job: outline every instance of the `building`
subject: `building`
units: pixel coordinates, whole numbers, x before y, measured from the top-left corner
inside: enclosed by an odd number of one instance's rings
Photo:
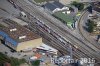
[[[60,0],[58,1],[64,5],[69,4],[74,1],[81,2],[95,2],[100,0]]]
[[[44,5],[45,10],[46,10],[52,13],[59,11],[65,10],[69,10],[69,8],[64,6],[64,5],[57,1],[52,1],[54,2],[49,2]]]
[[[45,44],[42,42],[42,38],[28,29],[15,22],[8,19],[6,19],[4,23],[8,25],[9,26],[0,26],[0,36],[2,36],[5,43],[4,44],[8,46],[12,49],[19,52],[22,51],[28,51],[41,46],[43,47],[44,47],[44,51],[45,49],[45,47],[43,45]],[[55,50],[54,53],[57,53]],[[52,49],[51,47],[50,49]]]
[[[11,66],[11,64],[7,62],[6,62],[2,65],[5,66]]]
[[[100,12],[100,2],[96,2],[95,4],[94,2],[93,10],[98,11],[96,12]]]
[[[5,42],[5,44],[12,48],[13,49],[17,51],[25,50],[29,50],[33,48],[34,47],[40,46],[42,43],[42,38],[29,30],[14,22],[5,22],[5,23],[10,25],[6,27],[6,26],[0,28],[0,35],[4,38]]]

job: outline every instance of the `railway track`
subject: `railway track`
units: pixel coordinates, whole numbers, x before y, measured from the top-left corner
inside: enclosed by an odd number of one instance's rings
[[[52,44],[52,46],[61,51],[63,52],[61,53],[67,54],[70,52],[68,51],[67,51],[69,47],[69,46],[64,47],[62,46],[63,44],[55,38],[49,34],[46,34],[46,30],[45,32],[42,28],[41,30],[38,26],[38,29],[36,30],[38,30],[45,35],[41,36],[43,37],[46,36],[45,40],[46,39],[47,41],[47,37],[50,39],[49,44],[50,46]],[[81,58],[82,57],[86,57],[86,55],[85,55],[80,52],[76,50],[77,51],[73,51],[74,57],[75,55],[78,59],[79,56],[77,55],[83,54],[79,57]],[[34,29],[34,28],[35,27],[31,28]],[[73,48],[75,48],[74,46]],[[31,24],[32,26],[32,23]],[[52,43],[52,42],[53,42],[54,43]],[[87,58],[88,58],[88,57],[87,56]]]
[[[86,10],[82,15],[79,20],[78,27],[80,35],[88,42],[97,48],[100,49],[99,45],[98,47],[99,44],[95,44],[90,41],[84,36],[82,31],[81,28],[81,22],[82,18],[87,12]]]
[[[56,25],[54,23],[53,24],[51,20],[49,20],[47,18],[45,18],[47,21],[50,22],[50,24],[52,24],[54,26],[58,28],[56,29],[57,32],[61,32],[62,35],[64,35],[66,38],[69,38],[69,39],[72,43],[71,45],[73,45],[74,43],[78,45],[79,48],[81,48],[79,50],[88,56],[93,58],[98,58],[100,60],[100,57],[98,55],[96,56],[94,52],[95,50],[89,47],[87,47],[86,45],[83,45],[83,46],[82,45],[81,46],[79,45],[80,42],[81,44],[84,44],[84,42],[82,42],[82,41],[78,40],[78,38],[76,38],[67,31]],[[27,7],[27,6],[22,7],[26,11],[28,9],[32,11],[35,11],[35,12],[33,12],[35,14],[35,13],[38,13],[39,15],[42,16],[42,19],[44,17],[43,14],[41,15],[42,14],[32,9],[33,7]],[[78,40],[79,41],[79,43],[78,42],[73,41],[73,39],[70,38],[70,37],[68,37],[69,34],[71,36],[74,37],[74,39],[77,39]],[[93,51],[93,53],[92,52],[90,53],[89,50],[92,50]],[[86,47],[86,49],[85,48],[83,48],[83,46]],[[24,5],[22,2],[21,5]],[[57,31],[58,29],[59,31]],[[26,8],[28,8],[26,9]],[[62,32],[62,31],[64,31]],[[89,48],[87,49],[87,48]],[[59,29],[60,29],[60,30]]]

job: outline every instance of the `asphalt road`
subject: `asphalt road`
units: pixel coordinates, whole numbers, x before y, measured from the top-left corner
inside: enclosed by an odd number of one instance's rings
[[[75,45],[77,45],[79,47],[78,50],[78,51],[82,51],[79,53],[82,53],[77,56],[80,57],[85,57],[96,58],[99,62],[100,58],[100,55],[97,53],[99,49],[95,48],[93,48],[89,46],[84,42],[79,39],[72,34],[71,34],[69,29],[65,30],[67,29],[62,29],[66,27],[62,27],[64,26],[60,23],[60,25],[58,24],[59,22],[57,24],[57,20],[51,19],[51,16],[50,18],[45,14],[41,11],[36,8],[38,7],[34,6],[33,6],[29,3],[23,0],[17,1],[19,0],[16,0],[15,3],[25,11],[32,14],[33,15],[35,15],[38,19],[42,21],[57,33],[69,40],[70,40],[72,46]],[[64,47],[61,47],[63,50],[65,46],[66,49],[65,45],[60,45],[60,42],[59,45]],[[80,56],[83,55],[86,54],[85,56]],[[47,33],[46,31],[45,33]],[[57,45],[56,43],[55,45]]]
[[[87,39],[88,45],[91,45],[93,49],[93,45],[95,49],[96,48],[100,49],[100,46],[98,42],[89,36],[89,33],[84,29],[84,25],[85,27],[87,22],[88,17],[88,13],[89,15],[90,13],[86,11],[87,12],[83,14],[85,15],[81,18],[78,26],[79,32],[84,38],[86,41]],[[98,51],[98,53],[99,53],[99,52]]]
[[[6,0],[0,0],[0,17],[10,18],[11,17],[15,16],[19,14],[19,10],[16,9],[12,6],[13,5]]]

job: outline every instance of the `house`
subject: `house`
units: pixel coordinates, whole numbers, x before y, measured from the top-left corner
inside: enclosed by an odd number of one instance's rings
[[[7,62],[6,62],[2,65],[5,66],[11,66],[11,64]]]
[[[52,1],[54,2],[49,2],[44,5],[45,10],[46,10],[52,13],[59,11],[65,10],[69,10],[69,8],[64,6],[64,5],[57,1]]]
[[[98,12],[100,12],[100,2],[96,2],[98,3],[94,3],[93,11],[94,10]]]

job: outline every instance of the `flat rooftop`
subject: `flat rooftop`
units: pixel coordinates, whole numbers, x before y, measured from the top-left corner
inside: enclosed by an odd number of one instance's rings
[[[23,26],[27,25],[29,24],[20,19],[16,18],[12,18],[9,20],[11,20]]]
[[[5,22],[4,23],[8,25],[9,26],[2,26],[0,27],[0,31],[2,31],[6,33],[10,38],[14,40],[18,43],[27,41],[32,40],[39,38],[41,37],[39,36],[26,28],[22,26],[15,22],[8,19],[7,19],[3,21]]]

